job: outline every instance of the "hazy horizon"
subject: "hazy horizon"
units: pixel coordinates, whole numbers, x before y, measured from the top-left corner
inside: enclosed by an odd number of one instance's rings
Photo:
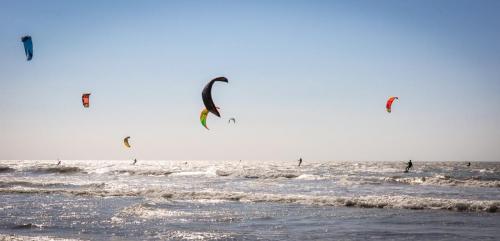
[[[300,156],[306,160],[393,161],[500,161],[500,13],[500,1],[450,1],[443,1],[191,1],[122,1],[118,3],[94,1],[77,2],[57,1],[3,1],[0,7],[0,160],[131,160],[297,160]],[[220,107],[222,118],[208,115],[209,132],[199,124],[199,114],[203,106],[201,90],[208,81],[219,76],[228,77],[229,83],[215,83],[213,91],[215,103]],[[33,37],[34,58],[27,63],[20,38],[27,34]],[[389,96],[399,96],[391,114],[386,113],[385,102]],[[82,108],[81,93],[92,92],[89,109]],[[130,136],[131,149],[124,148],[122,138]],[[236,124],[227,124],[230,117],[236,117]]]
[[[293,166],[297,165],[298,158],[294,159],[247,159],[249,160],[241,159],[243,160],[236,159],[232,160],[226,159],[179,159],[175,160],[149,159],[136,159],[142,163],[147,162],[200,162],[213,161],[214,163],[223,162],[236,162],[240,161],[244,162],[275,161],[287,163]],[[358,160],[336,160],[306,159],[308,160],[303,160],[305,164],[316,163],[357,163],[361,162],[372,163],[370,162],[379,163],[401,163],[402,167],[406,165],[409,159],[403,160]],[[129,163],[133,160],[129,159],[59,159],[47,159],[43,160],[35,159],[4,159],[0,161],[30,161],[43,163],[47,163],[49,164],[59,160],[62,162],[67,161],[73,162],[74,161],[110,161],[125,162]],[[451,163],[465,163],[469,162],[474,163],[494,163],[500,161],[494,160],[485,161],[465,160],[422,160],[412,159],[412,162],[417,164],[420,163],[448,162]]]

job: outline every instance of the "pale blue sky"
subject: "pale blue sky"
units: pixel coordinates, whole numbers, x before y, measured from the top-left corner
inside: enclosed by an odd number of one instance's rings
[[[445,160],[500,161],[500,1],[396,1],[0,1],[0,159],[137,159],[294,160],[300,157],[318,160]],[[216,83],[213,93],[216,104],[221,108],[222,119],[211,115],[208,120],[209,132],[199,124],[199,113],[203,107],[201,91],[206,82],[217,76],[227,76],[230,84]],[[26,34],[33,36],[34,59],[26,63],[20,37]],[[392,95],[401,97],[392,114],[385,113],[385,100]],[[91,109],[84,109],[81,104],[82,92],[91,92]],[[122,138],[129,135],[133,148],[126,151],[121,142]],[[238,125],[227,125],[227,119],[234,116]]]

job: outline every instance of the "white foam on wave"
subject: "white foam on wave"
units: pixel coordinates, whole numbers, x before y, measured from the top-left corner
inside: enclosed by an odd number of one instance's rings
[[[136,216],[140,217],[144,219],[163,218],[168,217],[175,217],[186,216],[187,214],[186,212],[177,210],[169,210],[155,207],[155,203],[145,203],[141,204],[136,204],[126,208],[122,209],[120,213],[114,217],[120,218],[128,216]]]
[[[209,167],[204,170],[183,171],[175,172],[170,174],[170,175],[175,177],[176,176],[201,176],[214,177],[218,176],[217,172],[218,172],[217,168],[213,167]]]
[[[67,182],[59,182],[39,180],[35,180],[27,178],[0,178],[0,188],[18,187],[31,188],[55,188],[59,187],[59,188],[63,187],[82,188],[102,188],[106,185],[102,182],[98,183],[86,182],[75,183]]]
[[[317,205],[342,206],[368,208],[392,208],[415,209],[440,209],[458,211],[481,211],[496,212],[499,205],[500,201],[496,200],[477,200],[433,198],[419,197],[409,196],[405,195],[397,196],[384,195],[380,196],[356,196],[352,197],[334,196],[289,195],[256,193],[228,192],[177,192],[173,193],[163,193],[163,197],[174,199],[211,199],[246,202],[262,202],[285,203],[295,203],[307,205]]]
[[[398,176],[392,177],[385,177],[380,179],[386,182],[391,182],[407,184],[412,185],[424,185],[447,186],[454,186],[475,187],[483,187],[496,188],[500,187],[500,181],[496,180],[487,181],[485,180],[468,179],[462,180],[453,178],[449,176],[443,175],[438,175],[431,177],[402,177]]]
[[[82,241],[85,239],[72,239],[60,238],[48,236],[30,236],[12,235],[8,235],[0,234],[0,240],[5,241],[52,241]]]
[[[234,235],[229,233],[207,232],[198,232],[178,230],[179,231],[169,231],[165,234],[159,234],[153,237],[156,239],[161,240],[229,240],[233,240],[232,236]]]
[[[211,176],[209,172],[208,174],[206,171],[188,171],[184,172],[180,172],[172,173],[171,176],[207,176],[207,175]]]
[[[327,178],[322,176],[311,174],[301,174],[300,176],[296,177],[296,179],[305,180],[322,180]]]
[[[374,195],[360,196],[317,196],[292,194],[288,195],[284,194],[253,193],[235,192],[224,192],[210,191],[192,192],[158,189],[134,190],[104,190],[94,189],[78,190],[56,189],[13,189],[0,189],[0,193],[35,194],[62,194],[92,196],[139,196],[157,198],[161,197],[171,200],[220,200],[246,202],[296,203],[306,205],[316,205],[341,206],[367,208],[392,208],[413,209],[417,210],[422,209],[438,209],[455,211],[488,212],[496,212],[500,204],[500,200],[479,200],[457,199],[422,197],[403,195],[382,195],[378,196]]]

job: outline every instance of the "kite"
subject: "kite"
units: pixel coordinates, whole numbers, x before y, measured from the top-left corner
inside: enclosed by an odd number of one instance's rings
[[[205,110],[204,108],[200,114],[200,121],[203,126],[208,130],[210,129],[207,127],[206,120],[209,113],[209,112],[205,107]],[[217,106],[216,109],[219,109]]]
[[[235,118],[233,117],[234,118],[230,118],[228,121],[229,124],[232,120],[234,124],[235,122]]]
[[[128,148],[130,148],[131,147],[128,140],[129,140],[130,136],[126,136],[128,137],[124,138],[123,143],[124,141],[124,145]]]
[[[219,117],[220,117],[220,114],[217,109],[214,102],[213,101],[211,92],[213,84],[218,81],[228,83],[228,79],[224,77],[219,77],[210,81],[204,88],[202,92],[202,98],[205,106],[208,111]]]
[[[399,98],[397,97],[390,97],[387,102],[386,105],[386,109],[388,113],[391,113],[391,108],[394,101],[395,100],[399,100]]]
[[[207,126],[206,122],[207,116],[209,112],[207,109],[203,109],[200,115],[200,121],[203,126],[208,130],[210,129]]]
[[[90,93],[84,93],[82,96],[82,101],[84,108],[88,108],[90,104]]]
[[[33,45],[31,36],[28,35],[21,38],[21,39],[23,43],[26,56],[28,62],[29,61],[32,59],[33,55]]]

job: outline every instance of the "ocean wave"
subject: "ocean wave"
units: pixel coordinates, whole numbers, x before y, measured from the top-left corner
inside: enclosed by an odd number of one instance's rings
[[[216,176],[218,175],[209,171],[184,171],[182,172],[175,172],[170,175],[174,176]]]
[[[163,193],[162,197],[170,199],[190,200],[207,199],[247,202],[294,203],[308,205],[318,205],[355,207],[366,208],[384,208],[421,209],[440,209],[456,211],[470,211],[475,212],[479,211],[496,212],[499,205],[500,201],[467,200],[463,199],[450,199],[430,198],[407,196],[391,196],[387,195],[379,196],[339,197],[331,196],[284,195],[276,194],[251,193],[231,192],[232,193],[222,192],[177,192],[173,193]]]
[[[481,187],[496,188],[500,187],[500,181],[497,180],[487,181],[474,178],[463,179],[459,179],[453,178],[449,176],[443,175],[438,175],[431,177],[403,177],[397,176],[381,178],[384,182],[390,182],[402,184],[417,185],[425,185],[448,186],[453,186],[476,187]]]
[[[255,170],[251,169],[253,170],[247,170],[243,171],[233,174],[234,176],[239,177],[253,179],[274,179],[283,178],[287,179],[296,178],[300,176],[301,174],[299,173],[286,170],[279,171],[273,170]]]
[[[300,176],[299,174],[287,173],[277,173],[269,174],[263,173],[265,174],[244,174],[239,177],[242,177],[250,179],[272,179],[285,178],[287,179],[296,178]]]
[[[23,224],[16,224],[12,225],[11,229],[27,229],[38,228],[42,228],[42,225],[39,225],[30,223],[27,223]]]
[[[247,169],[243,170],[239,169],[240,170],[228,169],[230,170],[217,169],[214,173],[218,176],[225,177],[229,176],[236,177],[251,179],[272,179],[285,178],[287,179],[296,178],[302,175],[300,173],[288,170],[263,169]]]
[[[175,191],[167,191],[162,189],[128,190],[116,190],[94,189],[79,190],[57,189],[26,189],[10,188],[8,189],[0,189],[0,193],[31,194],[60,194],[92,196],[141,196],[157,198],[161,197],[170,200],[219,200],[245,202],[293,203],[306,205],[339,206],[365,208],[394,208],[420,210],[425,209],[435,209],[455,211],[484,212],[496,212],[500,204],[500,200],[478,200],[456,199],[421,197],[402,195],[391,196],[387,195],[376,196],[372,195],[364,196],[321,196],[299,195],[268,194],[264,193],[226,192],[211,192],[205,191],[197,192]]]
[[[0,180],[0,188],[20,187],[37,188],[45,188],[60,187],[87,188],[103,188],[105,185],[105,183],[94,183],[79,185],[66,183],[52,182],[36,182],[21,180]]]
[[[500,181],[500,176],[495,176],[487,175],[483,176],[473,175],[475,176],[471,176],[470,179],[472,180],[489,181]]]
[[[189,213],[183,211],[175,210],[171,210],[163,209],[155,207],[155,203],[139,203],[141,204],[136,204],[129,207],[122,209],[118,214],[114,216],[115,220],[123,220],[124,217],[131,216],[137,216],[144,219],[162,218],[167,217],[174,217],[185,216]]]
[[[1,173],[11,172],[16,171],[12,168],[4,166],[0,166],[0,173]]]
[[[59,183],[35,183],[27,181],[0,181],[0,188],[6,188],[14,186],[36,187],[47,187],[60,186],[63,184]]]
[[[232,175],[232,172],[221,170],[217,170],[216,173],[217,176],[223,176],[221,177],[230,176]]]
[[[320,180],[325,179],[327,178],[322,176],[311,174],[301,174],[301,175],[297,177],[297,179],[306,180]]]
[[[14,235],[10,235],[0,234],[0,240],[3,241],[35,241],[33,240],[40,241],[84,241],[81,239],[73,239],[59,238],[47,236],[28,236]]]
[[[168,231],[164,234],[159,234],[153,237],[158,240],[235,240],[234,236],[237,236],[234,234],[229,233],[209,232],[199,232],[187,231],[183,231],[177,230],[179,231]]]
[[[157,170],[115,170],[111,172],[113,174],[124,175],[132,175],[151,176],[167,176],[173,173],[174,172],[169,171]]]
[[[27,171],[35,173],[54,173],[65,174],[86,173],[84,170],[78,167],[64,166],[59,166],[57,167],[37,167],[29,169]]]

